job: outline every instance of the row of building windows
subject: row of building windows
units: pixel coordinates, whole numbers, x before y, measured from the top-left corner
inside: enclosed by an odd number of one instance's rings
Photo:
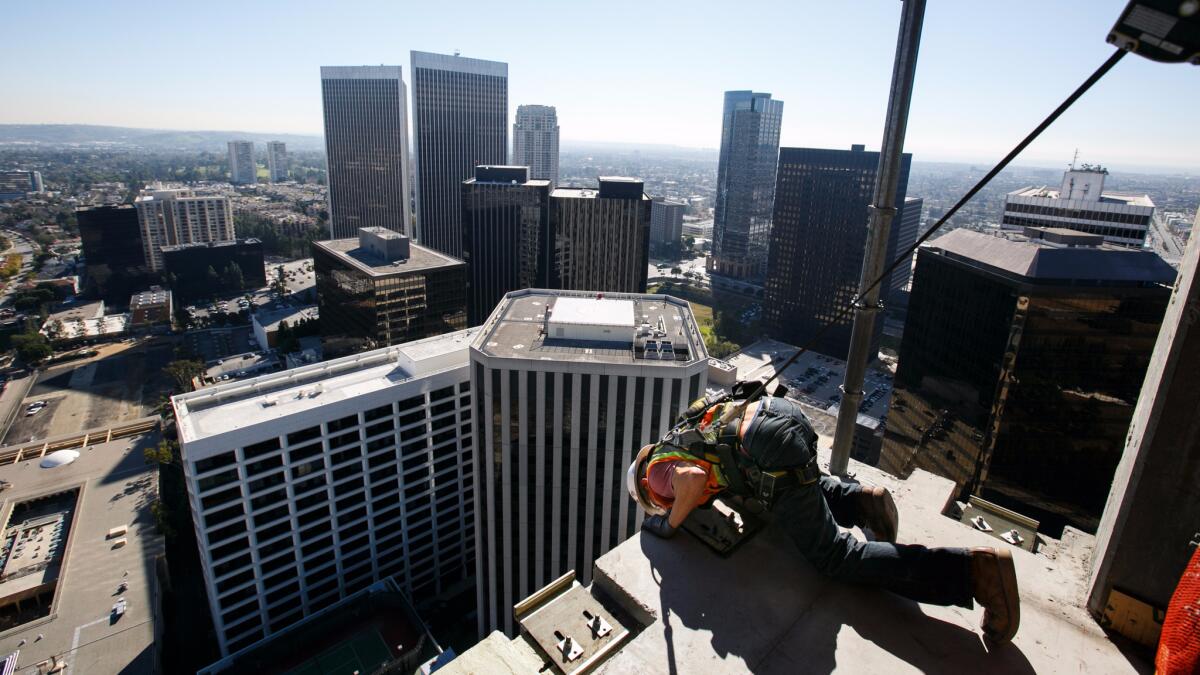
[[[269,634],[375,580],[399,573],[398,581],[420,594],[444,588],[443,578],[461,581],[473,567],[474,533],[471,498],[469,383],[462,383],[253,444],[193,463],[200,504],[200,522],[209,543],[210,572],[229,650],[262,637],[264,611]],[[345,579],[343,584],[324,582],[320,579]]]
[[[1046,215],[1114,223],[1148,226],[1152,216],[1147,213],[1135,213],[1111,211],[1099,211],[1047,205],[1026,204],[1015,202],[1006,202],[1005,208],[1006,212],[1031,214],[1036,215]]]
[[[1141,242],[1146,235],[1146,230],[1130,229],[1084,223],[1066,222],[1056,220],[1014,216],[1006,214],[1003,219],[1002,224],[1007,226],[1032,227],[1051,227],[1062,228],[1113,238],[1131,239]]]

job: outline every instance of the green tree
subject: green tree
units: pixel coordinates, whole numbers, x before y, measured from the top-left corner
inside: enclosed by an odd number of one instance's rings
[[[201,374],[204,369],[203,364],[200,360],[184,359],[169,362],[164,368],[164,372],[172,379],[176,386],[176,390],[180,392],[184,392],[193,391],[192,382],[193,378]]]
[[[176,457],[174,446],[170,441],[162,439],[157,446],[144,448],[144,455],[146,463],[170,464],[174,462]]]
[[[235,262],[230,262],[222,272],[222,279],[225,289],[229,291],[236,291],[241,290],[245,287],[244,276],[240,267]]]
[[[159,532],[165,537],[173,540],[175,533],[174,529],[170,523],[170,514],[166,506],[161,499],[157,499],[150,504],[150,509],[155,521],[156,526]]]
[[[12,344],[19,358],[27,364],[35,364],[44,360],[54,352],[44,335],[32,330],[12,337]]]
[[[221,281],[221,277],[211,264],[209,265],[206,271],[206,275],[210,290],[215,291],[220,288]]]

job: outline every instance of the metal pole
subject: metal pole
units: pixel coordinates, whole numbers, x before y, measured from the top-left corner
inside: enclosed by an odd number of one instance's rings
[[[869,353],[877,314],[881,307],[879,300],[882,284],[870,285],[881,274],[886,262],[887,248],[892,220],[896,212],[896,195],[926,0],[903,0],[903,4],[887,114],[869,220],[867,246],[855,306],[850,348],[848,353],[840,406],[836,424],[830,468],[830,473],[837,475],[846,474],[860,404],[864,394],[862,390],[867,364],[875,356]]]

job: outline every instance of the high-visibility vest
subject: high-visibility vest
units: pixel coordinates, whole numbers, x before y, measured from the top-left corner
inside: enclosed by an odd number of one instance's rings
[[[708,461],[692,454],[675,448],[665,448],[660,444],[655,449],[647,466],[647,476],[654,465],[664,462],[677,461],[685,461],[703,469],[706,474],[706,484],[704,490],[706,496],[715,495],[725,490],[728,486],[728,482],[721,469],[719,461]],[[673,499],[669,499],[657,494],[653,489],[647,489],[646,493],[658,506],[669,510],[673,504]]]

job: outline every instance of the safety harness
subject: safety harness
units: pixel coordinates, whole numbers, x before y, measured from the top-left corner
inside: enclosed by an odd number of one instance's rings
[[[741,403],[732,395],[724,393],[697,400],[681,415],[678,424],[667,433],[650,454],[646,470],[658,462],[684,460],[703,468],[709,477],[704,494],[713,495],[726,491],[743,498],[751,508],[769,509],[779,492],[786,488],[811,484],[819,480],[821,474],[815,456],[802,466],[769,471],[762,468],[742,445],[738,436],[740,417],[723,426],[719,423],[726,406]],[[647,495],[660,506],[669,510],[671,503],[649,490]]]

